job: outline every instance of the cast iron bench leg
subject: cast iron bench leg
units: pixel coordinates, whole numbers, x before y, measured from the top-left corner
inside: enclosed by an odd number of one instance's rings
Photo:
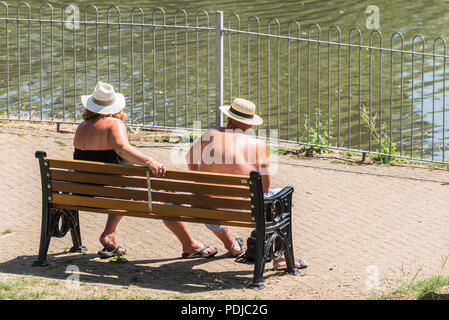
[[[82,245],[79,217],[79,212],[74,210],[71,210],[70,214],[71,214],[73,220],[72,221],[72,225],[70,230],[73,244],[73,246],[70,250],[70,252],[78,252],[82,253],[87,251],[86,247]]]
[[[49,212],[48,207],[44,204],[43,208],[41,229],[40,244],[38,258],[37,260],[33,262],[33,266],[42,267],[50,265],[47,260],[47,254],[50,242],[51,236],[50,225]]]

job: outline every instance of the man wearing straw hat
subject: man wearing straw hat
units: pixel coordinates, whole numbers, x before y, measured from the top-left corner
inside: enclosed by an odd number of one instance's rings
[[[263,190],[266,196],[271,196],[282,189],[270,189],[271,178],[269,156],[269,151],[265,142],[249,134],[253,126],[260,126],[264,120],[255,113],[256,107],[253,102],[240,98],[235,98],[230,106],[221,106],[220,110],[228,117],[226,127],[214,127],[206,131],[200,139],[192,145],[186,157],[189,170],[248,175],[252,171],[261,171]],[[232,236],[228,227],[221,225],[206,225],[222,242],[231,255],[235,257],[242,253],[243,240]],[[276,270],[286,268],[286,262],[283,255],[278,260],[272,261]],[[296,261],[298,268],[304,268],[308,265],[302,260]]]

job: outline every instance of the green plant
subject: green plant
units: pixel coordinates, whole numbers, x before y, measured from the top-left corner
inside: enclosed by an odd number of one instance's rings
[[[192,142],[194,142],[201,137],[201,133],[193,132],[189,132],[191,133],[182,136],[181,141],[186,142],[194,143]]]
[[[399,155],[396,149],[396,144],[390,142],[390,136],[386,132],[382,133],[379,132],[376,126],[377,113],[373,113],[372,117],[366,109],[366,105],[362,104],[361,115],[361,122],[365,127],[369,129],[373,138],[377,143],[379,147],[379,154],[370,157],[381,164],[393,164],[396,160],[396,155]]]
[[[328,145],[332,138],[332,136],[327,136],[327,132],[326,132],[325,128],[327,128],[327,122],[325,125],[318,121],[319,131],[315,128],[309,126],[309,120],[307,116],[305,118],[304,128],[306,133],[301,139],[303,141],[307,141],[307,145],[303,146],[300,150],[306,156],[312,156],[316,154],[330,153],[331,151],[324,145]]]
[[[0,233],[3,235],[4,235],[12,233],[12,230],[8,229],[6,229]]]
[[[107,260],[110,262],[121,263],[126,263],[129,261],[121,255],[117,254]]]

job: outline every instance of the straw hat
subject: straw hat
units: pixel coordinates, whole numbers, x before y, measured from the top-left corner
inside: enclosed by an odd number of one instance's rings
[[[235,98],[230,106],[221,106],[220,109],[226,116],[236,120],[243,123],[250,125],[255,125],[257,126],[263,124],[263,119],[256,114],[255,113],[256,107],[254,103],[245,99],[239,98]]]
[[[81,98],[83,106],[94,113],[105,114],[115,114],[119,112],[124,108],[126,104],[125,98],[121,93],[116,93],[112,85],[100,81],[96,86],[94,91],[92,95],[82,95]]]

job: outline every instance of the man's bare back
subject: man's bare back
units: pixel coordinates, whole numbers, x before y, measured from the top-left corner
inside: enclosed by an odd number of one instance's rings
[[[236,126],[232,121],[228,121],[227,128],[215,127],[207,130],[204,134],[190,149],[186,157],[189,170],[212,172],[233,174],[248,175],[252,171],[258,171],[262,173],[264,192],[267,192],[270,186],[269,161],[268,150],[265,141],[259,139],[247,133],[249,128]]]

